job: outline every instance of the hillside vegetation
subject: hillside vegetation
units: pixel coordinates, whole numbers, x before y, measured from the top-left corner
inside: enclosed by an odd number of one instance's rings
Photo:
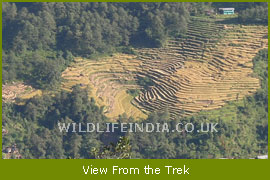
[[[186,9],[190,4],[180,3],[85,3],[68,3],[64,2],[54,3],[3,3],[3,83],[20,80],[27,81],[36,87],[42,89],[55,88],[58,84],[61,73],[69,64],[73,59],[73,55],[78,56],[94,57],[107,55],[119,51],[128,51],[128,46],[133,45],[156,47],[162,46],[165,39],[171,34],[181,34],[185,32],[186,28],[186,23],[189,18],[189,14]]]
[[[168,109],[162,112],[153,112],[143,121],[147,123],[168,123],[169,127],[173,128],[178,122],[185,123],[192,122],[198,129],[201,123],[211,122],[218,123],[218,133],[179,133],[175,132],[153,133],[121,133],[119,129],[113,133],[78,133],[60,133],[58,128],[57,123],[81,123],[84,125],[89,122],[103,124],[109,121],[104,114],[102,108],[98,107],[93,98],[88,98],[89,89],[83,89],[78,86],[73,87],[71,92],[64,91],[53,97],[50,95],[45,95],[28,100],[25,105],[21,106],[14,104],[3,103],[3,127],[9,132],[3,135],[3,150],[16,144],[23,158],[100,158],[99,153],[91,150],[101,149],[110,142],[116,142],[119,136],[126,136],[130,141],[130,148],[128,152],[131,158],[253,158],[258,155],[263,154],[267,154],[268,143],[268,52],[266,49],[259,52],[257,56],[253,59],[254,77],[259,77],[262,88],[253,95],[245,97],[241,100],[230,102],[221,108],[210,111],[203,111],[196,115],[183,117],[171,118]],[[133,122],[134,118],[129,118],[121,115],[118,119],[119,122]],[[106,152],[103,158],[115,157],[113,153]],[[8,158],[9,154],[4,154],[4,157]],[[105,127],[100,127],[100,129],[105,129]],[[13,158],[17,158],[13,153]]]
[[[145,3],[81,3],[77,2],[19,3],[5,2],[3,6],[3,11],[2,90],[2,152],[3,158],[26,158],[30,159],[49,158],[61,159],[68,158],[159,158],[251,158],[268,153],[268,44],[267,3],[259,2],[238,3],[234,2],[221,3],[217,2]],[[99,123],[101,131],[106,129],[105,124],[114,122],[121,123],[166,123],[172,130],[177,123],[193,123],[196,130],[203,123],[218,123],[218,133],[160,132],[139,132],[133,133],[120,131],[120,127],[114,132],[59,132],[58,123],[80,123],[84,127],[89,123]],[[217,14],[219,7],[235,7],[236,14],[228,15]]]

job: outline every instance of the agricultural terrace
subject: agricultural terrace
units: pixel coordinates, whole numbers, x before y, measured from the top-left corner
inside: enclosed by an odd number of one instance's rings
[[[35,96],[40,96],[42,95],[42,91],[41,90],[37,90],[28,85],[23,84],[25,83],[17,82],[13,82],[13,83],[5,85],[2,85],[2,98],[3,102],[10,103],[15,102],[16,99],[24,100],[25,99],[29,99]]]
[[[185,36],[180,38],[169,39],[164,47],[160,48],[148,48],[134,49],[137,55],[118,54],[99,60],[90,60],[79,58],[68,68],[63,72],[62,76],[65,80],[62,84],[62,88],[70,91],[72,86],[79,84],[83,87],[90,87],[90,96],[94,97],[98,105],[105,106],[105,113],[108,117],[115,118],[124,113],[135,118],[145,118],[149,112],[168,109],[172,117],[190,115],[205,110],[211,110],[219,108],[223,106],[229,101],[238,100],[253,93],[260,87],[260,80],[253,75],[253,69],[252,59],[258,51],[268,46],[268,41],[267,37],[268,33],[267,26],[255,25],[224,24],[222,19],[198,18],[192,18],[188,26],[188,30]],[[138,79],[147,77],[153,82],[150,86],[146,88],[139,85]],[[139,90],[140,93],[134,97],[130,94],[126,92],[132,89]]]

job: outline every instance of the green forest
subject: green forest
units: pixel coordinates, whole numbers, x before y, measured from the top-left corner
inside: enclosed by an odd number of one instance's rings
[[[237,24],[267,24],[268,18],[267,3],[124,3],[3,3],[2,16],[3,39],[2,60],[2,80],[3,84],[21,81],[37,89],[46,90],[55,90],[53,94],[49,93],[29,99],[23,105],[2,102],[2,127],[8,130],[8,134],[3,136],[2,149],[16,145],[22,157],[26,159],[67,159],[118,158],[187,159],[232,158],[253,158],[259,154],[268,154],[268,49],[261,50],[253,59],[253,76],[260,78],[261,87],[254,95],[248,96],[243,99],[230,102],[220,109],[201,112],[192,116],[182,117],[171,119],[167,108],[160,112],[152,112],[147,119],[136,120],[148,123],[168,123],[169,127],[174,127],[178,122],[193,123],[199,128],[201,123],[212,122],[218,123],[218,133],[150,133],[125,133],[118,131],[111,133],[85,133],[59,132],[58,123],[80,123],[84,125],[89,122],[104,124],[111,121],[104,114],[103,107],[99,107],[93,98],[88,96],[91,89],[83,89],[78,85],[73,87],[72,92],[68,92],[59,88],[62,80],[61,74],[77,56],[97,59],[118,52],[134,54],[132,48],[159,48],[165,45],[168,38],[185,36],[188,22],[192,16],[206,16],[205,11],[219,7],[235,7],[238,14]],[[151,79],[141,78],[138,83],[148,89],[153,83]],[[134,122],[135,119],[124,114],[118,117],[117,122]],[[130,89],[129,93],[136,97],[138,92]],[[222,116],[230,111],[231,116]]]

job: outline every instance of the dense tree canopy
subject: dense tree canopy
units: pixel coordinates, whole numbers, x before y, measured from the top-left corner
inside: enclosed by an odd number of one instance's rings
[[[243,23],[262,23],[267,24],[268,22],[268,5],[263,5],[265,6],[257,6],[249,8],[245,10],[239,12],[239,21]]]
[[[186,9],[187,4],[183,3],[77,3],[47,3],[3,3],[3,82],[18,80],[30,80],[37,88],[43,88],[48,85],[54,84],[55,80],[60,78],[59,74],[63,68],[67,66],[72,59],[72,55],[81,56],[92,56],[110,54],[117,50],[121,50],[121,46],[141,45],[146,46],[157,47],[162,46],[169,35],[178,35],[185,32],[189,15]],[[43,73],[38,70],[39,66],[44,66]],[[44,72],[51,68],[53,72]]]

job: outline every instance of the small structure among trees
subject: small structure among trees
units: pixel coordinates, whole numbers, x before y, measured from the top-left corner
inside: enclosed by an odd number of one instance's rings
[[[205,9],[205,14],[209,16],[213,14],[215,14],[215,13],[214,9],[207,9],[206,11]]]
[[[219,8],[219,12],[225,15],[234,14],[234,12],[235,8]]]

